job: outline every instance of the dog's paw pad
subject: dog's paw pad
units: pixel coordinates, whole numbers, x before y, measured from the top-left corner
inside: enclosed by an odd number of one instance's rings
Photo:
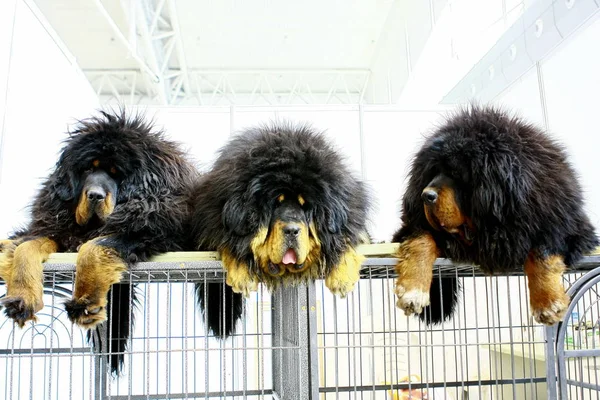
[[[65,302],[65,306],[69,319],[74,323],[84,328],[89,329],[105,321],[107,317],[105,308],[97,303],[93,303],[86,299],[73,299]]]
[[[562,320],[567,309],[569,304],[568,299],[560,299],[553,302],[549,307],[534,309],[532,309],[532,314],[535,320],[540,323],[547,325],[553,325],[558,322]]]
[[[23,297],[11,297],[13,296],[3,298],[0,304],[4,307],[4,312],[7,317],[12,319],[22,328],[27,321],[36,321],[35,312],[44,307],[27,302]]]
[[[421,314],[424,307],[428,306],[430,303],[429,293],[418,289],[407,290],[402,284],[396,284],[395,292],[397,297],[396,306],[404,311],[406,316],[410,316],[412,314]]]

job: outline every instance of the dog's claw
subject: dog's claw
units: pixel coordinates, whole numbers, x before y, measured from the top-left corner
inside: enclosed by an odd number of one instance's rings
[[[395,292],[397,299],[396,306],[404,311],[405,315],[409,316],[413,314],[421,314],[424,307],[428,306],[430,303],[429,293],[418,289],[407,290],[401,283],[396,283]]]
[[[72,299],[66,302],[65,305],[69,319],[74,323],[84,328],[89,329],[94,327],[107,319],[106,310],[102,305],[92,304],[90,300],[83,298],[79,299]]]

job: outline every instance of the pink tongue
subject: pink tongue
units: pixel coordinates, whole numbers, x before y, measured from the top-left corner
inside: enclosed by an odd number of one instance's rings
[[[282,261],[283,264],[296,264],[297,262],[297,258],[296,254],[293,249],[288,249],[284,255]]]

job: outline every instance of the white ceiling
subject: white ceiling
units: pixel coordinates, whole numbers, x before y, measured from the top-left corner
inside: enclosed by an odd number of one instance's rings
[[[38,6],[70,50],[99,93],[114,97],[135,92],[129,99],[124,97],[120,101],[145,102],[189,103],[189,98],[201,93],[196,101],[202,103],[206,93],[219,96],[230,102],[254,102],[262,96],[263,100],[313,102],[357,102],[363,100],[372,65],[386,31],[404,22],[397,10],[391,19],[392,9],[404,3],[413,8],[408,0],[307,0],[303,1],[271,0],[35,0]],[[156,19],[155,36],[173,29],[176,35],[176,44],[172,53],[168,52],[169,37],[149,42],[145,40],[143,25],[151,26]],[[163,87],[149,79],[150,75],[140,73],[140,59],[160,77]],[[436,0],[434,4],[438,12],[446,1]],[[167,59],[165,71],[160,72],[163,59]],[[406,76],[396,81],[403,85]],[[423,17],[429,22],[429,10]],[[283,97],[286,93],[293,94],[303,95]],[[431,3],[423,2],[428,9]]]
[[[37,5],[69,49],[75,56],[80,67],[84,69],[106,69],[117,68],[121,69],[138,68],[137,63],[129,56],[126,48],[115,36],[109,25],[103,17],[94,1],[90,0],[35,0]],[[101,2],[124,33],[128,28],[127,20],[119,1],[115,0]]]
[[[190,68],[318,68],[369,68],[380,35],[391,6],[392,1],[371,0],[367,1],[341,0],[267,1],[263,0],[237,1],[210,1],[180,0],[176,2],[187,63]]]

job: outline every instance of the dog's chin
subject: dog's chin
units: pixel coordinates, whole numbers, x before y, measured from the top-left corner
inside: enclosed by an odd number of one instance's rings
[[[293,273],[299,273],[304,272],[307,268],[308,267],[306,263],[299,263],[295,264],[284,264],[284,265],[288,272]]]
[[[281,264],[274,263],[270,261],[267,267],[267,271],[270,276],[277,277],[282,276],[286,271],[285,267],[281,266],[283,265]]]
[[[95,227],[104,225],[110,213],[108,214],[103,213],[99,206],[90,216],[87,220],[83,221],[81,220],[77,221],[80,226],[85,227]]]

